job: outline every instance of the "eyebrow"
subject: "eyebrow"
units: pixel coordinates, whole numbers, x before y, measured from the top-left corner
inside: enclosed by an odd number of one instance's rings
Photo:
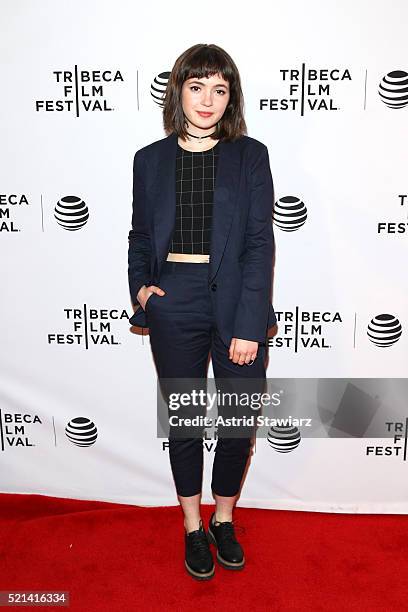
[[[197,83],[201,85],[205,85],[206,84],[201,81],[197,80],[194,80],[189,82],[189,84],[192,84]],[[214,87],[224,87],[224,88],[228,89],[228,85],[227,85],[220,83],[219,84],[215,84]]]

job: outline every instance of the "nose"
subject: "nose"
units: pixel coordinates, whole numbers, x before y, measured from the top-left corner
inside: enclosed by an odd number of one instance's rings
[[[206,106],[211,106],[212,104],[212,92],[208,90],[207,92],[205,89],[203,96],[203,104]]]

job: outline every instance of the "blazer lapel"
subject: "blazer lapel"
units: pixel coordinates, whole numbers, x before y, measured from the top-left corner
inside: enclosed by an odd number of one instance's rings
[[[214,192],[212,226],[210,248],[210,280],[216,275],[227,240],[236,206],[239,181],[240,160],[238,143],[219,141],[219,154]],[[167,256],[174,227],[176,208],[176,155],[178,138],[176,133],[172,133],[167,138],[163,139],[157,173],[153,215],[158,274]]]

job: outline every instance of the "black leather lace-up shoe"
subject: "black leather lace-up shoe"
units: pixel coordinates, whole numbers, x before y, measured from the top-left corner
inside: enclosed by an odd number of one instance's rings
[[[206,580],[213,577],[215,570],[215,566],[210,548],[208,539],[201,518],[199,529],[187,533],[185,530],[185,566],[190,575],[199,580]]]
[[[210,519],[208,529],[208,535],[210,542],[214,544],[217,548],[217,560],[221,566],[227,569],[242,569],[245,564],[245,560],[242,547],[236,539],[233,521],[228,521],[222,522],[216,521],[214,524],[215,518],[215,512],[213,512]]]

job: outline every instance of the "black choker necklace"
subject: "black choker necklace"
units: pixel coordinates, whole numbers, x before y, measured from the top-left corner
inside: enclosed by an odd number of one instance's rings
[[[188,132],[186,133],[190,136],[199,140],[197,141],[200,142],[205,138],[209,137],[215,134],[216,132],[215,130],[214,132],[208,135],[202,136],[198,136],[191,134]]]

